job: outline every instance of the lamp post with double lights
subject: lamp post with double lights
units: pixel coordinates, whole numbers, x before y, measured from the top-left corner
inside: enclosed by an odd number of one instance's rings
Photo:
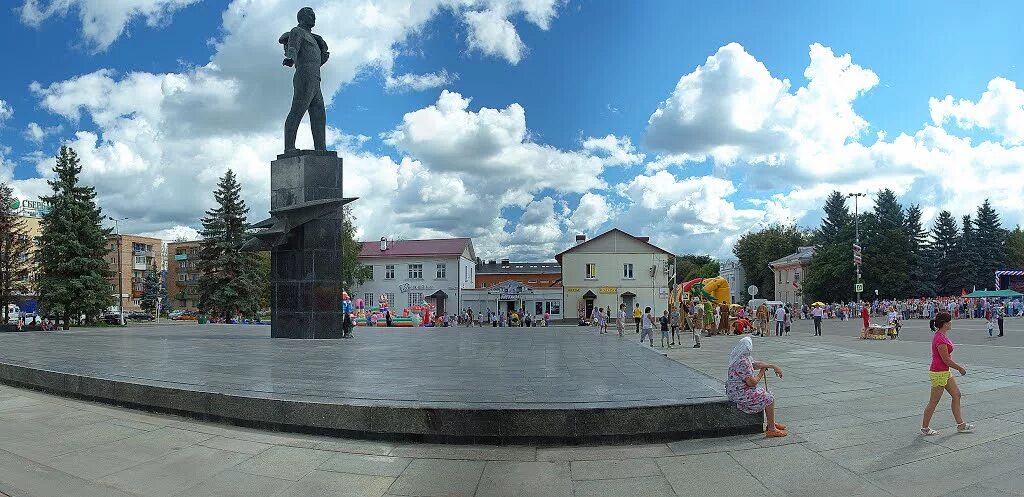
[[[859,239],[859,216],[858,199],[867,195],[863,193],[857,192],[855,193],[849,193],[845,196],[848,198],[852,197],[854,199],[855,209],[855,241],[853,245],[853,262],[856,268],[856,274],[855,287],[857,302],[861,302],[860,294],[862,289],[861,284],[862,248]]]
[[[118,298],[119,324],[123,325],[125,322],[123,312],[123,285],[122,252],[122,243],[121,236],[119,233],[119,222],[129,219],[128,217],[116,218],[108,216],[108,219],[114,222],[117,255],[118,277]]]

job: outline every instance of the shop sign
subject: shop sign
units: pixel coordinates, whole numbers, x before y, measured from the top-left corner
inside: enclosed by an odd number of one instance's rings
[[[616,294],[617,292],[617,288],[613,287],[602,287],[599,289],[599,293],[604,294]]]
[[[564,289],[566,293],[579,293],[580,289],[579,287],[565,287]]]
[[[410,291],[427,291],[434,289],[431,286],[423,284],[415,285],[411,285],[408,283],[403,283],[399,285],[399,291],[402,293],[407,293]]]
[[[499,300],[513,300],[520,299],[525,294],[531,294],[534,292],[530,288],[520,283],[511,282],[507,282],[502,284],[496,285],[489,290],[487,294],[496,295]]]

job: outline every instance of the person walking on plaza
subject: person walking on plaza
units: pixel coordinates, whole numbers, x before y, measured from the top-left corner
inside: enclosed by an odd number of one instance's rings
[[[995,322],[991,306],[985,307],[985,314],[984,316],[986,323],[989,337],[993,337],[994,335]]]
[[[701,344],[700,345],[701,332],[696,323],[700,322],[695,317],[697,311],[702,307],[698,305],[693,306],[693,310],[686,308],[684,303],[685,317],[685,323],[691,331],[693,335],[694,343],[693,348],[700,348]]]
[[[618,336],[623,337],[626,318],[626,303],[620,303],[617,316],[617,326]]]
[[[762,303],[758,308],[756,312],[758,336],[764,336],[767,334],[768,326],[768,309],[766,305]]]
[[[785,324],[786,315],[786,311],[784,307],[780,305],[775,311],[775,336],[782,336]]]
[[[822,332],[821,323],[822,323],[823,311],[822,306],[814,306],[811,312],[812,314],[814,325],[814,336],[821,336]]]
[[[640,344],[644,341],[646,336],[650,343],[650,346],[653,347],[653,324],[655,320],[650,307],[646,307],[642,314],[641,321],[642,331],[640,335]]]
[[[945,312],[939,312],[936,317],[934,323],[936,329],[931,342],[932,361],[929,370],[929,377],[931,385],[931,395],[923,414],[921,433],[926,436],[937,435],[937,431],[930,428],[930,421],[944,392],[948,392],[952,398],[951,407],[952,413],[957,425],[957,432],[966,433],[973,431],[975,426],[964,421],[961,412],[961,394],[956,381],[950,374],[950,368],[956,369],[962,377],[966,375],[966,369],[954,361],[951,355],[954,349],[954,345],[947,335],[951,328],[952,316]]]
[[[774,364],[753,360],[751,356],[752,352],[752,341],[750,337],[743,337],[737,343],[730,354],[726,388],[727,395],[730,401],[735,403],[738,409],[748,414],[755,414],[764,412],[766,420],[766,437],[784,437],[788,435],[785,426],[775,421],[775,414],[774,395],[758,384],[764,378],[768,369],[772,370],[780,380],[783,376],[781,369]],[[754,369],[759,371],[755,377]]]
[[[785,335],[789,336],[791,328],[793,317],[795,311],[791,310],[789,306],[785,306],[785,311],[786,311],[784,323],[784,329]]]
[[[1006,309],[1003,305],[996,308],[996,313],[998,328],[999,331],[998,336],[1000,337],[1004,336],[1004,318],[1006,314]]]
[[[635,322],[636,328],[636,333],[640,332],[642,313],[639,303],[636,303],[633,312],[633,317]]]
[[[861,315],[863,323],[863,330],[861,331],[866,331],[869,327],[869,311],[867,305],[862,304],[861,309]]]
[[[675,345],[678,336],[679,345],[682,346],[680,322],[680,311],[675,305],[671,306],[670,319],[671,338],[670,345]]]
[[[659,320],[661,335],[661,347],[665,349],[667,341],[668,343],[670,339],[669,334],[669,330],[670,316],[668,310],[665,310]],[[671,343],[669,343],[667,348],[671,348]]]

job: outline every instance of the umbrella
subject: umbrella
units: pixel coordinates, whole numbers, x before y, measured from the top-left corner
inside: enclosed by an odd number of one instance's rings
[[[812,306],[824,306],[826,305],[822,302],[818,301],[812,304]]]

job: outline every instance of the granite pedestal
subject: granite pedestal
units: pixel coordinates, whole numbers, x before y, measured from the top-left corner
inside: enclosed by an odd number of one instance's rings
[[[336,341],[271,340],[266,327],[222,325],[151,325],[128,329],[0,334],[0,381],[123,405],[257,427],[361,438],[440,442],[508,444],[627,443],[760,432],[762,416],[743,414],[725,399],[720,382],[637,343],[634,335],[622,338],[567,328],[361,328],[354,340]]]
[[[342,247],[341,242],[343,205],[355,199],[342,199],[342,161],[334,151],[317,151],[301,150],[279,156],[271,165],[271,218],[257,225],[265,230],[257,235],[271,251],[271,336],[275,338],[342,338],[341,294],[343,287],[341,276]]]

